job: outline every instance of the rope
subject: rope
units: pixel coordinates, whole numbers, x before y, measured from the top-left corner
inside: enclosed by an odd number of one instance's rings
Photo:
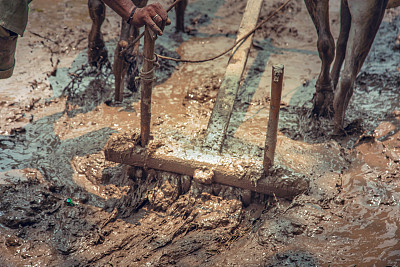
[[[211,61],[216,59],[226,54],[236,47],[236,46],[240,47],[241,44],[258,29],[262,27],[262,26],[276,15],[292,1],[288,0],[272,13],[272,14],[255,26],[252,30],[247,33],[242,37],[235,42],[231,47],[219,54],[205,59],[196,60],[184,59],[179,59],[171,57],[161,55],[154,53],[157,57],[162,59],[169,60],[177,62],[190,63],[201,63]],[[124,49],[121,52],[123,55],[127,53],[126,51],[130,48],[145,35],[143,31],[137,38]],[[168,13],[176,4],[177,4],[183,0],[177,0],[172,4],[171,4],[167,10]]]
[[[216,59],[226,54],[233,49],[238,45],[238,47],[250,36],[258,29],[263,26],[263,25],[277,14],[290,3],[291,0],[288,0],[278,8],[269,16],[254,27],[254,28],[239,39],[229,48],[221,53],[215,56],[210,57],[205,59],[196,60],[184,59],[179,59],[171,57],[159,55],[160,54],[156,54],[159,58],[178,62],[189,63],[201,63],[211,61]]]
[[[141,71],[139,75],[138,79],[145,81],[147,81],[151,82],[155,80],[154,71],[156,69],[155,65],[150,71],[146,72]]]
[[[149,62],[158,63],[158,58],[159,58],[157,54],[156,53],[153,59],[149,59],[143,56],[143,59]]]
[[[160,66],[158,61],[158,57],[156,54],[153,59],[149,59],[143,56],[143,59],[149,62],[152,62],[153,64],[153,68],[148,71],[143,71],[143,69],[140,71],[139,76],[138,78],[144,81],[151,81],[151,82],[155,80],[154,71],[154,70]]]

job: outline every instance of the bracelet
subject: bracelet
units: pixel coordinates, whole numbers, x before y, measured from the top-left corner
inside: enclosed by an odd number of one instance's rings
[[[128,24],[130,24],[130,23],[137,8],[138,7],[134,7],[134,8],[131,13],[127,21]]]

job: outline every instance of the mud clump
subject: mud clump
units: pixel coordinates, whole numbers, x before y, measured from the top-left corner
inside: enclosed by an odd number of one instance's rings
[[[280,218],[279,220],[269,220],[265,222],[258,232],[258,237],[259,241],[258,242],[262,245],[268,245],[277,246],[278,244],[282,244],[282,246],[288,245],[295,235],[299,235],[303,233],[305,229],[305,226],[301,224],[295,222],[291,222],[291,221],[284,218]]]
[[[241,202],[237,200],[238,190],[221,185],[214,189],[195,182],[190,182],[190,178],[174,174],[125,166],[119,173],[117,186],[129,185],[131,189],[120,199],[111,198],[103,204],[104,208],[93,206],[94,202],[90,200],[82,202],[79,198],[73,197],[71,202],[67,202],[67,196],[49,183],[42,183],[37,180],[31,180],[1,187],[0,222],[6,234],[0,241],[0,249],[13,254],[14,248],[24,246],[24,254],[13,255],[12,261],[5,261],[6,264],[18,264],[28,257],[32,262],[55,265],[69,263],[81,265],[105,264],[111,260],[116,264],[126,264],[132,261],[132,257],[122,257],[126,250],[134,252],[134,261],[141,264],[147,263],[156,266],[163,266],[167,264],[182,264],[188,260],[199,263],[224,249],[231,240],[245,233],[250,214],[245,211]],[[106,182],[115,182],[116,177],[108,173]],[[118,260],[112,260],[116,255],[120,255]]]
[[[172,174],[162,175],[162,179],[158,185],[154,187],[151,191],[147,192],[147,196],[148,200],[151,205],[155,210],[159,210],[166,211],[178,198],[182,191],[181,184],[181,178],[177,175]]]

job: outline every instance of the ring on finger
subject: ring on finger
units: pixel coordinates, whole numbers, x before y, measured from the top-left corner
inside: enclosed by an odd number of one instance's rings
[[[152,20],[155,20],[159,15],[157,13],[156,15],[152,17]]]

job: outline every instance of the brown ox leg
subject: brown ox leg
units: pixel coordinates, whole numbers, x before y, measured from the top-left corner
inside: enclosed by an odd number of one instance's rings
[[[137,28],[133,26],[122,20],[121,25],[121,29],[120,40],[117,45],[115,52],[113,70],[115,78],[115,100],[119,102],[123,100],[124,78],[130,67],[136,68],[136,57],[138,53],[139,42],[136,43],[133,49],[129,49],[125,55],[122,55],[121,51],[126,48],[127,48],[129,43],[133,41],[139,34],[139,32]],[[128,80],[130,82],[134,83],[134,73],[132,73],[132,81]],[[131,79],[128,76],[127,79]],[[135,86],[133,85],[128,85],[129,86]]]
[[[176,31],[179,32],[184,32],[184,15],[186,7],[188,3],[188,0],[182,0],[182,1],[178,3],[175,7],[176,19]]]
[[[121,25],[121,29],[120,40],[117,45],[115,52],[113,70],[115,78],[115,100],[120,102],[123,100],[124,78],[128,72],[128,76],[126,77],[128,85],[128,89],[132,91],[136,90],[136,86],[135,77],[136,76],[138,67],[137,58],[139,47],[139,42],[136,43],[133,48],[129,49],[125,55],[122,55],[121,52],[130,43],[139,36],[139,29],[133,26],[122,20]],[[147,0],[133,0],[133,2],[137,7],[141,8],[147,5]]]
[[[139,48],[139,42],[137,42],[133,48],[129,52],[129,62],[127,68],[127,72],[126,79],[127,87],[130,91],[134,92],[138,90],[139,82],[136,81],[136,77],[138,76],[139,72],[139,64],[138,60]],[[129,42],[131,42],[139,36],[140,34],[139,28],[132,26],[131,25],[130,30],[130,37]]]
[[[381,23],[385,10],[387,4],[387,0],[365,0],[363,1],[348,1],[348,5],[351,16],[351,25],[347,45],[344,68],[341,77],[339,88],[336,90],[334,98],[334,106],[335,114],[334,118],[335,130],[335,134],[343,134],[343,125],[345,112],[353,92],[353,88],[356,77],[359,72],[372,45],[373,41]]]
[[[340,22],[341,24],[339,36],[337,41],[336,52],[335,60],[332,68],[331,75],[334,89],[336,89],[339,79],[341,68],[345,58],[347,44],[351,23],[351,16],[346,0],[341,0]]]
[[[101,26],[104,21],[105,17],[105,4],[100,0],[88,0],[89,13],[92,20],[92,26],[89,35],[88,56],[89,62],[92,66],[96,66],[98,67],[107,62],[107,50],[106,50],[103,38],[101,31]]]
[[[330,75],[330,67],[334,57],[334,52],[335,46],[333,37],[330,30],[329,19],[329,0],[305,0],[306,6],[316,28],[318,36],[317,47],[322,62],[321,71],[316,84],[316,93],[314,96],[314,106],[313,113],[319,115],[331,115],[333,112],[332,106],[333,100],[333,87]]]

